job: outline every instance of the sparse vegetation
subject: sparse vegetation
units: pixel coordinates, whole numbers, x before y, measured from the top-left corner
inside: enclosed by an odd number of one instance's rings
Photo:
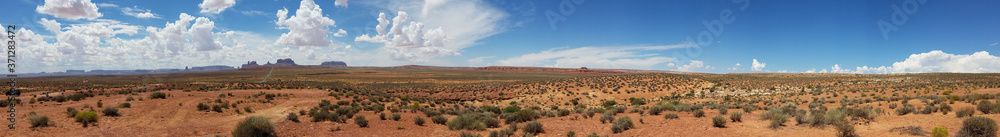
[[[713,125],[714,127],[718,127],[722,128],[725,127],[726,121],[726,119],[724,117],[720,116],[716,116],[712,118]]]
[[[986,117],[978,116],[974,116],[976,117],[971,117],[967,118],[963,121],[962,128],[957,132],[956,136],[961,137],[996,137],[998,126],[994,120]]]
[[[543,133],[544,131],[542,127],[544,126],[542,124],[536,121],[532,122],[528,122],[528,123],[524,125],[523,129],[525,133],[530,133],[532,134]]]
[[[354,119],[355,123],[360,127],[368,127],[368,122],[364,116],[355,116]]]
[[[948,137],[949,133],[948,130],[942,127],[934,127],[931,132],[931,136],[934,137]]]
[[[423,126],[425,124],[425,120],[422,118],[418,116],[414,118],[414,122],[416,125]]]
[[[613,133],[620,133],[630,129],[635,128],[635,126],[631,119],[628,117],[619,117],[618,119],[614,121],[611,128]]]
[[[274,124],[265,117],[261,116],[251,116],[238,123],[237,127],[232,132],[232,136],[237,137],[276,137],[276,128]]]
[[[33,111],[29,116],[29,121],[31,125],[31,127],[43,127],[50,126],[49,121],[50,123],[50,121],[49,117],[36,114]]]
[[[80,123],[84,126],[82,127],[86,127],[91,124],[97,122],[97,121],[99,117],[96,112],[90,111],[83,111],[85,112],[80,112],[75,115],[74,118],[75,121]]]

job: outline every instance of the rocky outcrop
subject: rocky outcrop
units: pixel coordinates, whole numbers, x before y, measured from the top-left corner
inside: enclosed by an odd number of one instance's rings
[[[323,62],[319,65],[321,66],[330,67],[345,67],[347,66],[345,62],[339,61],[325,61],[327,62]]]
[[[280,66],[297,66],[293,60],[289,58],[285,58],[287,59],[278,59],[276,63],[273,65]]]
[[[243,68],[252,67],[261,66],[257,64],[256,61],[250,61],[246,64],[244,64],[240,67]]]

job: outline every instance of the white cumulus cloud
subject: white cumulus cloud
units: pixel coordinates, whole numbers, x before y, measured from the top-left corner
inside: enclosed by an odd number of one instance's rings
[[[222,46],[221,42],[214,38],[212,31],[214,28],[214,22],[209,20],[208,18],[202,17],[198,17],[195,22],[191,27],[189,31],[191,35],[192,40],[195,46],[197,51],[206,51],[219,50]]]
[[[348,8],[348,0],[336,0],[334,4],[336,5],[334,6],[342,6],[346,8],[347,6]]]
[[[158,15],[153,13],[152,14],[150,10],[134,8],[126,7],[124,8],[122,8],[122,12],[126,15],[127,15],[139,18],[163,18]]]
[[[752,65],[751,68],[752,71],[761,71],[766,67],[766,63],[760,62],[757,61],[757,59],[753,59]]]
[[[694,72],[699,70],[703,70],[714,69],[714,67],[713,67],[705,65],[704,66],[704,62],[699,60],[691,60],[690,64],[679,66],[675,69],[679,71]]]
[[[302,0],[299,9],[297,9],[294,16],[288,17],[288,10],[284,9],[277,11],[278,20],[275,22],[282,29],[288,29],[290,32],[282,34],[276,41],[274,45],[305,46],[329,46],[332,42],[326,38],[329,38],[330,32],[328,26],[335,26],[335,21],[323,15],[322,9],[311,0]]]
[[[235,0],[204,0],[203,2],[198,5],[201,9],[200,13],[204,13],[217,14],[232,6],[236,3]]]
[[[97,5],[91,2],[91,0],[45,0],[44,5],[36,7],[36,12],[46,14],[52,15],[56,17],[74,20],[85,18],[86,19],[95,19],[104,15],[100,13],[99,14]]]
[[[741,64],[737,63],[731,68],[726,68],[729,70],[739,70],[739,69],[741,66]]]

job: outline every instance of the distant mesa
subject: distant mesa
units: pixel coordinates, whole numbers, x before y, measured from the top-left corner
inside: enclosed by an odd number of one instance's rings
[[[246,64],[244,64],[240,67],[242,68],[253,67],[261,66],[259,65],[258,65],[256,61],[250,61]]]
[[[284,59],[278,59],[276,63],[273,65],[282,66],[297,66],[297,65],[292,59],[288,58]]]
[[[212,66],[208,66],[196,67],[192,67],[191,66],[190,71],[197,71],[214,70],[220,70],[231,69],[235,69],[235,68],[231,66],[219,65],[216,65]]]
[[[325,61],[327,62],[323,62],[319,65],[321,66],[330,67],[345,67],[347,66],[345,62],[339,61]]]
[[[250,68],[254,67],[271,66],[301,66],[297,64],[293,60],[289,58],[284,58],[286,59],[279,59],[274,63],[268,62],[265,64],[261,65],[259,64],[255,61],[249,61],[245,64],[242,65],[241,68]],[[325,61],[327,62],[323,62],[318,66],[331,67],[346,67],[347,65],[345,62],[341,61]]]

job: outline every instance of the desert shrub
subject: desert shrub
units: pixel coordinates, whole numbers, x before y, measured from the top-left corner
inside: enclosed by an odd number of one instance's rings
[[[896,110],[896,114],[899,115],[905,115],[913,112],[916,111],[915,107],[907,104],[908,105],[904,105],[904,106],[897,109]]]
[[[68,107],[66,113],[69,116],[67,117],[72,117],[76,116],[79,111],[72,107]]]
[[[251,116],[240,122],[237,126],[232,132],[233,137],[276,137],[276,128],[274,124],[265,117],[261,116]]]
[[[742,107],[743,111],[746,113],[750,113],[758,108],[755,107],[757,106],[751,105],[745,105],[743,106]]]
[[[812,127],[824,127],[826,124],[824,115],[826,115],[826,112],[822,110],[812,110],[809,115],[809,119],[808,120]]]
[[[539,117],[539,114],[533,110],[527,109],[522,109],[524,110],[520,110],[514,113],[510,116],[505,118],[505,122],[509,124],[510,123],[519,122],[517,123],[530,121],[534,120]]]
[[[440,115],[432,117],[431,118],[432,122],[436,124],[440,124],[445,125],[448,121],[448,119]]]
[[[416,125],[423,126],[425,122],[426,121],[422,118],[418,116],[416,118],[415,116],[414,122]]]
[[[616,101],[612,100],[608,100],[610,101],[606,101],[602,103],[603,108],[604,107],[608,107],[613,106],[617,104]]]
[[[719,128],[725,127],[726,121],[726,119],[724,117],[720,116],[716,116],[712,118],[714,128],[715,127],[721,127]]]
[[[742,122],[742,112],[734,112],[729,115],[729,117],[732,121],[733,122]]]
[[[197,110],[200,111],[204,111],[209,109],[211,108],[207,105],[203,103],[199,103],[197,106]]]
[[[568,136],[566,137],[575,137],[575,132],[571,130],[572,131],[568,131],[566,135]]]
[[[118,112],[118,108],[114,107],[108,107],[106,108],[102,111],[105,117],[106,116],[120,116],[120,113]]]
[[[923,129],[919,126],[905,126],[903,127],[896,127],[889,130],[889,132],[893,132],[897,131],[901,133],[899,134],[906,134],[916,136],[924,136],[929,132],[922,130]]]
[[[603,125],[603,123],[612,122],[613,118],[613,113],[605,113],[601,118],[600,116],[600,120]]]
[[[634,124],[630,118],[626,116],[627,117],[620,117],[616,120],[614,121],[612,125],[612,129],[613,133],[620,133],[629,129],[635,128]]]
[[[533,122],[530,122],[524,125],[523,130],[524,132],[529,133],[535,134],[539,133],[543,133],[544,131],[542,127],[544,126],[540,123],[536,121]]]
[[[454,118],[450,120],[446,123],[446,125],[449,129],[454,130],[468,129],[473,130],[473,129],[477,130],[481,129],[485,129],[485,124],[481,122],[476,121],[476,119],[472,116],[468,114],[464,115],[462,115]],[[480,124],[482,124],[482,128],[476,127]]]
[[[990,114],[994,107],[995,107],[994,103],[987,100],[981,100],[977,105],[977,109],[983,113],[984,114]]]
[[[806,112],[801,110],[796,112],[794,118],[798,126],[799,125],[806,124],[808,123],[807,119],[808,117]]]
[[[430,109],[426,109],[422,112],[428,117],[431,117],[440,115],[443,114],[439,111]]]
[[[244,108],[245,112],[252,113],[253,112],[251,107],[249,106],[245,106]]]
[[[694,116],[697,118],[699,118],[704,117],[705,113],[703,110],[695,110],[694,112]]]
[[[946,115],[947,114],[952,110],[952,107],[947,103],[941,103],[939,110],[944,114]]]
[[[122,103],[118,105],[118,107],[123,108],[130,108],[131,106],[132,105],[128,102],[124,102],[126,103]]]
[[[217,112],[221,113],[223,112],[222,108],[223,107],[217,104],[212,106],[212,110]]]
[[[569,115],[571,113],[570,110],[564,109],[558,109],[557,111],[557,115],[560,116],[560,117]]]
[[[158,92],[153,92],[155,93],[151,93],[149,98],[151,99],[155,99],[159,98],[162,99],[166,99],[167,96],[166,93]]]
[[[936,127],[932,129],[931,134],[932,137],[948,137],[948,130],[942,127]]]
[[[29,115],[29,122],[31,125],[31,127],[44,127],[49,126],[49,121],[50,121],[49,117],[45,116],[41,116],[33,113]]]
[[[292,121],[295,122],[300,122],[298,118],[298,117],[299,116],[294,113],[289,113],[287,117],[286,116],[286,120]]]
[[[354,119],[355,123],[361,127],[368,127],[368,122],[364,116],[358,116],[354,117]]]
[[[460,137],[482,137],[482,135],[471,133],[463,131],[460,133]]]
[[[97,113],[92,111],[83,111],[85,112],[80,112],[75,115],[74,118],[75,121],[80,123],[83,124],[83,127],[87,127],[88,125],[97,121],[99,117]]]
[[[986,117],[978,116],[967,118],[963,121],[963,127],[957,132],[956,136],[961,137],[996,137],[998,126],[994,120]]]
[[[770,123],[768,127],[774,129],[780,128],[787,120],[790,116],[787,114],[781,112],[781,111],[777,109],[773,109],[766,112],[761,117],[764,119],[770,120]]]
[[[664,114],[664,118],[667,119],[676,119],[680,117],[675,113],[666,113],[668,114]]]
[[[379,115],[379,119],[382,120],[386,120],[387,119],[385,113],[380,113]]]
[[[100,101],[96,101],[98,102],[96,103],[98,108],[104,107],[103,106],[103,102],[99,100]]]
[[[956,112],[956,117],[960,118],[963,117],[972,117],[975,112],[976,111],[972,108],[970,107],[967,107],[960,109],[957,111]]]
[[[719,113],[722,115],[726,115],[728,111],[728,110],[729,109],[724,106],[720,106],[720,108],[718,108]]]
[[[834,126],[838,132],[837,131],[837,136],[842,137],[857,137],[856,130],[853,124],[846,120],[839,120],[835,122],[833,122],[833,124]]]
[[[401,115],[399,114],[393,113],[395,114],[393,114],[388,118],[395,121],[399,121],[401,119]]]
[[[648,113],[654,115],[661,115],[659,114],[666,110],[667,110],[667,106],[665,105],[656,105],[652,106],[649,110]]]

